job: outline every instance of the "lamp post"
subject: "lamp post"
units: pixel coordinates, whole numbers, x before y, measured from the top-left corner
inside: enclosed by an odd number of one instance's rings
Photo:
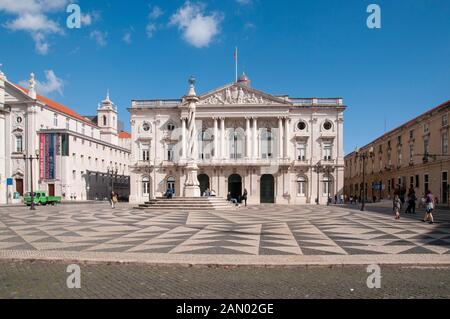
[[[31,202],[30,206],[30,210],[35,210],[34,196],[33,181],[33,160],[39,160],[39,152],[37,149],[35,152],[35,156],[31,155],[30,154],[28,158],[24,153],[23,158],[25,161],[28,160],[30,161],[30,183],[31,185],[30,190]]]
[[[314,167],[314,172],[318,173],[317,174],[317,193],[316,204],[319,205],[319,200],[320,192],[319,187],[320,189],[320,175],[319,175],[322,170],[323,167],[320,160]]]
[[[110,175],[111,183],[111,193],[114,192],[114,179],[117,178],[118,170],[117,164],[115,167],[111,166],[112,167],[108,166],[107,170],[109,177]]]
[[[329,166],[325,166],[323,170],[326,175],[328,180],[327,181],[327,206],[331,205],[330,204],[330,186],[331,182],[330,175],[334,170],[334,168],[332,166],[328,165]]]
[[[357,147],[355,150],[356,156],[361,162],[362,160],[362,172],[363,176],[362,187],[361,212],[365,210],[366,192],[365,170],[365,166],[366,160],[372,157],[373,157],[374,152],[374,148],[370,147],[369,151],[369,155],[366,151],[361,153]]]

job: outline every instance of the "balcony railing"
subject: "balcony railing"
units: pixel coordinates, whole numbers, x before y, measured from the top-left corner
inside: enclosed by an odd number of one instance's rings
[[[172,99],[170,100],[136,100],[132,101],[132,108],[165,108],[176,107],[183,101],[179,99]]]
[[[343,106],[343,99],[341,98],[290,98],[290,100],[294,105],[303,106]]]

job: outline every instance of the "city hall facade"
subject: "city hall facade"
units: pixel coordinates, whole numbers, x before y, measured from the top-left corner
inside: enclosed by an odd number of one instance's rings
[[[269,94],[252,88],[247,75],[242,75],[237,81],[201,95],[196,94],[195,79],[190,79],[189,92],[181,99],[159,100],[133,100],[129,111],[131,115],[130,201],[134,203],[141,203],[164,195],[168,188],[178,197],[194,197],[203,196],[206,190],[214,191],[217,197],[231,197],[239,199],[246,189],[249,204],[271,203],[282,204],[325,204],[328,198],[342,194],[344,182],[344,156],[343,131],[345,106],[341,98],[296,98]]]

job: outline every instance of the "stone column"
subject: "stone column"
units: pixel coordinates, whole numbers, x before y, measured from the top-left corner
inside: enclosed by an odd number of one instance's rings
[[[182,159],[185,160],[186,158],[186,146],[187,148],[186,139],[186,118],[181,118],[182,128]]]
[[[256,159],[259,157],[258,154],[258,136],[257,121],[257,117],[253,118],[253,158]]]
[[[225,150],[226,136],[225,119],[226,118],[222,117],[220,118],[221,124],[221,129],[220,127],[221,133],[221,143],[220,147],[221,149],[221,159],[225,159],[226,157]]]
[[[285,118],[284,135],[284,142],[285,146],[284,153],[284,158],[289,159],[290,155],[290,118]]]
[[[244,118],[246,119],[246,157],[247,159],[251,157],[251,142],[250,137],[251,133],[250,124],[250,118],[248,117]]]
[[[278,158],[281,159],[283,158],[284,149],[283,142],[283,119],[282,117],[278,117]]]
[[[213,118],[214,122],[214,133],[213,131],[214,137],[214,155],[213,159],[218,159],[218,136],[218,119],[215,117]]]

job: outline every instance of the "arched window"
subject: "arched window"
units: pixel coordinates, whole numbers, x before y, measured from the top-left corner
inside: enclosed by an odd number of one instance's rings
[[[150,178],[148,177],[144,177],[142,180],[142,194],[145,198],[145,196],[149,196],[150,192]]]
[[[199,159],[210,159],[212,154],[212,137],[208,132],[207,130],[201,130],[203,131],[199,133],[198,138],[198,153]]]
[[[261,134],[261,156],[263,159],[272,158],[274,157],[273,150],[274,149],[273,144],[274,141],[273,136],[272,130],[270,128],[266,128],[265,130],[264,128]]]
[[[244,146],[244,134],[242,129],[234,129],[230,132],[229,139],[229,143],[230,159],[242,159],[243,157],[245,147]]]
[[[106,126],[107,124],[107,118],[105,114],[103,117],[103,126]]]
[[[298,196],[300,196],[305,197],[307,194],[307,186],[308,186],[307,182],[307,178],[304,176],[299,176],[297,180],[297,192]]]

